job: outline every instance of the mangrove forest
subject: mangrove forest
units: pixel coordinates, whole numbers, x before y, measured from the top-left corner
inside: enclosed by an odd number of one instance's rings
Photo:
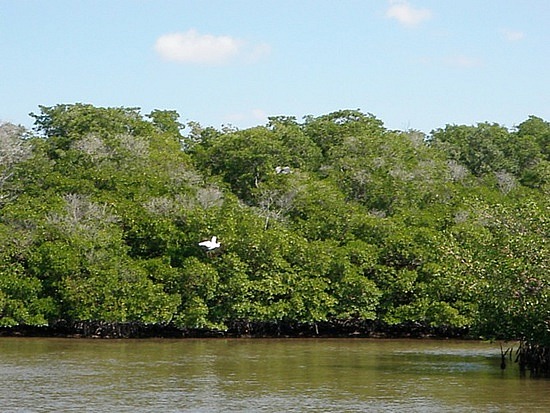
[[[550,123],[533,115],[512,128],[488,122],[471,125],[446,125],[430,132],[389,130],[374,115],[356,110],[342,110],[320,116],[271,117],[265,125],[242,130],[227,125],[218,129],[190,121],[182,124],[176,111],[157,110],[145,115],[137,108],[103,108],[81,103],[38,108],[32,130],[5,121],[0,126],[0,327],[72,325],[141,325],[153,329],[224,331],[235,327],[244,334],[259,325],[270,335],[302,324],[315,334],[327,326],[339,326],[351,335],[357,326],[456,332],[476,338],[521,340],[526,348],[550,349]]]

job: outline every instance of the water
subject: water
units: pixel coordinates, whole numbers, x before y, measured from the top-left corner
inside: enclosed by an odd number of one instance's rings
[[[111,340],[0,338],[0,412],[7,412],[339,412],[519,412],[548,411],[550,403],[550,381],[521,378],[515,364],[501,371],[499,345],[479,342],[351,339],[299,339],[269,340],[257,339]]]

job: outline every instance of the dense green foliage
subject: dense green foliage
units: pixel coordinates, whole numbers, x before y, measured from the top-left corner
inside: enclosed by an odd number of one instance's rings
[[[274,117],[264,126],[244,130],[226,129],[221,131],[192,122],[185,128],[174,111],[155,111],[145,117],[135,108],[102,108],[79,104],[41,107],[32,133],[7,123],[0,126],[0,325],[43,324],[57,320],[137,321],[147,323],[171,323],[187,327],[221,327],[234,320],[265,321],[379,320],[389,323],[417,322],[435,326],[471,327],[472,331],[490,337],[525,338],[550,344],[549,260],[550,124],[533,116],[512,130],[488,122],[474,126],[449,125],[427,136],[417,131],[390,131],[373,115],[347,110],[318,117],[306,117],[302,123],[291,117]],[[216,234],[222,247],[207,253],[197,243]]]

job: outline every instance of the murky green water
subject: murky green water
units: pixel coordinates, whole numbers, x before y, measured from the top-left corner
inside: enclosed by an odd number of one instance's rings
[[[501,372],[498,344],[474,342],[352,339],[262,340],[235,339],[185,340],[101,340],[0,338],[0,412],[7,412],[284,412],[511,412],[550,411],[550,381],[520,378],[516,364]]]

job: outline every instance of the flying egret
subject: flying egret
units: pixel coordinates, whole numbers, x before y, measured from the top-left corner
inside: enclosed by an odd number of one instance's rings
[[[277,166],[275,169],[276,173],[279,174],[290,174],[291,172],[291,171],[290,167],[286,166],[285,167]]]
[[[210,251],[220,247],[221,246],[221,242],[217,242],[217,238],[216,236],[212,236],[211,240],[207,240],[205,241],[199,242],[199,246],[206,247],[207,250]]]

